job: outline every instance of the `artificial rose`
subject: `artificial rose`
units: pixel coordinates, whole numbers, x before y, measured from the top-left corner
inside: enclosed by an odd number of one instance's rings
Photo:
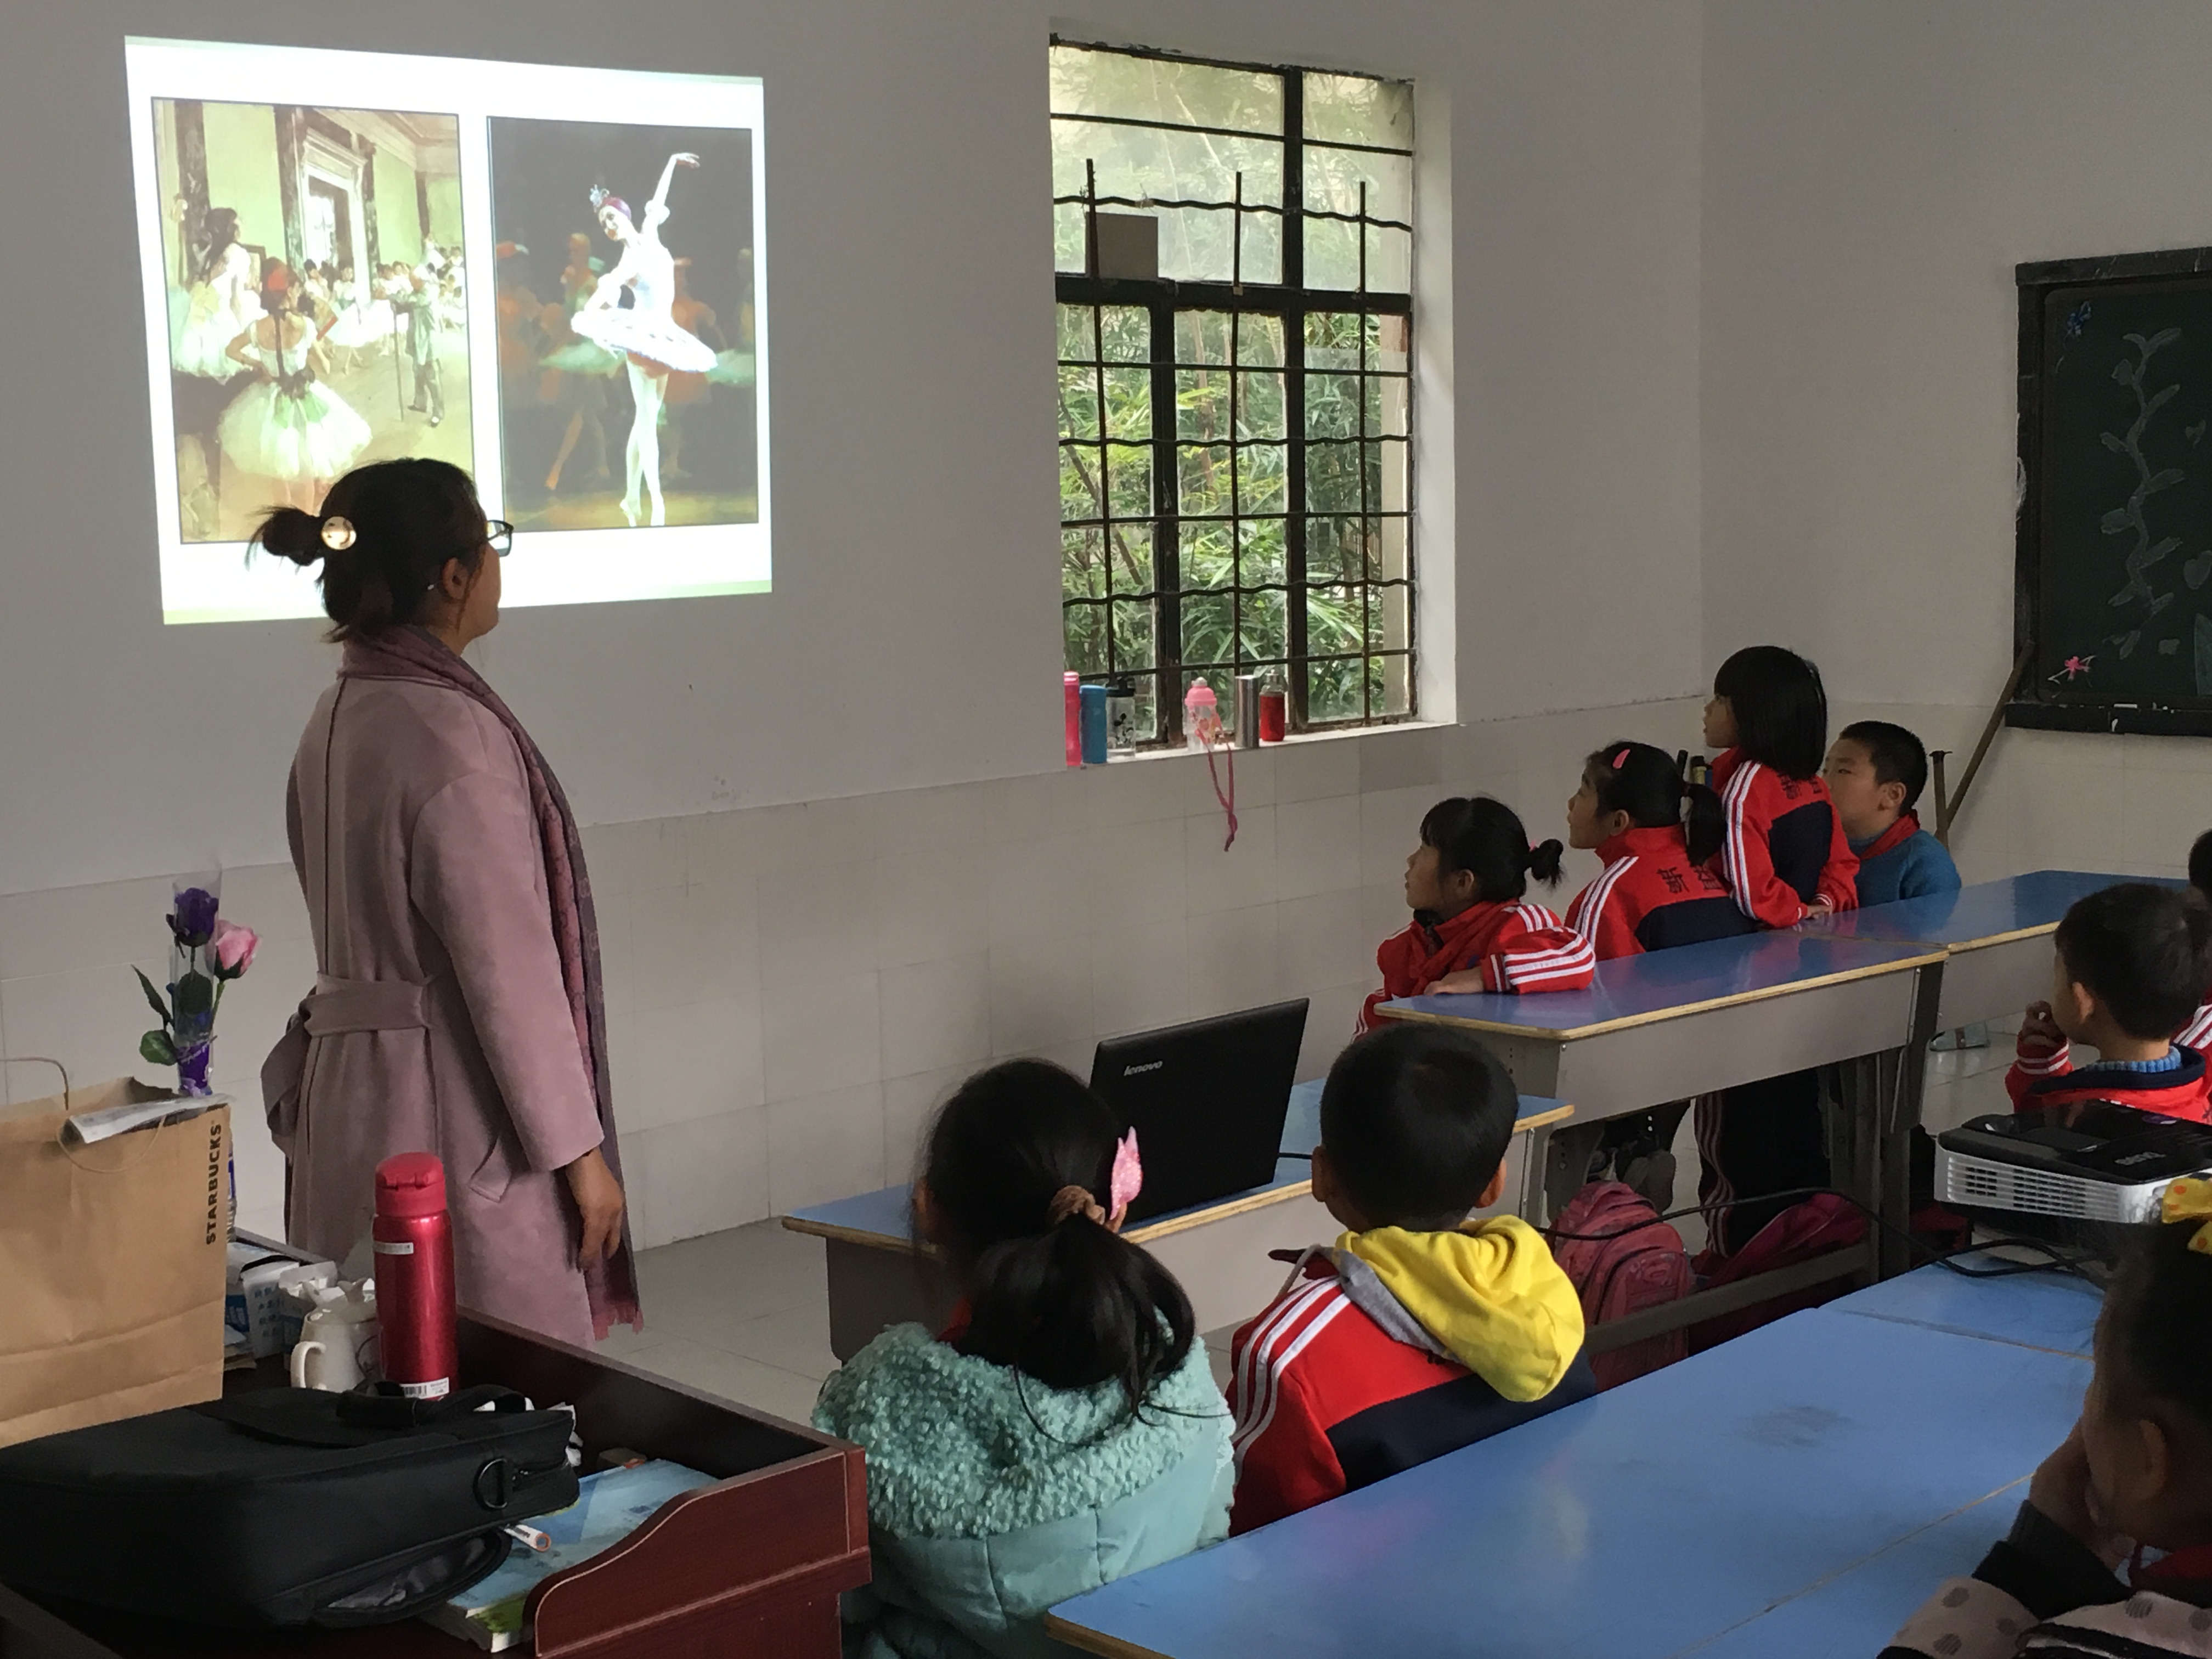
[[[175,908],[168,921],[178,944],[187,951],[207,944],[216,925],[218,900],[213,893],[204,888],[191,886],[176,893],[174,899]]]
[[[227,981],[239,978],[251,967],[258,947],[258,935],[252,928],[224,920],[216,920],[208,947],[217,978]]]

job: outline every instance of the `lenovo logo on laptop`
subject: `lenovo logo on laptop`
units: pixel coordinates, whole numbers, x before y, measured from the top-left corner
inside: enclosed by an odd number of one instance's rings
[[[1125,1066],[1121,1074],[1125,1078],[1164,1069],[1166,1062],[1164,1059],[1143,1064]]]

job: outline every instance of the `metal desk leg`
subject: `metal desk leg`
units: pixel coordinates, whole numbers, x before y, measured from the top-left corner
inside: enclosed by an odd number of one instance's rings
[[[1880,1149],[1881,1197],[1878,1208],[1891,1230],[1883,1231],[1877,1252],[1881,1276],[1887,1278],[1909,1270],[1913,1264],[1910,1243],[1911,1160],[1914,1135],[1921,1122],[1928,1048],[1937,1030],[1945,964],[1939,960],[1918,969],[1908,1041],[1903,1048],[1881,1057],[1887,1079]]]

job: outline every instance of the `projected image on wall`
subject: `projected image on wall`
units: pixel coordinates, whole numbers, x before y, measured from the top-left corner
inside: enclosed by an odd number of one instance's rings
[[[742,131],[495,118],[489,123],[494,222],[499,240],[501,453],[509,515],[520,529],[750,523],[757,520],[750,134]]]
[[[317,507],[331,483],[351,468],[382,459],[429,455],[471,471],[487,514],[517,527],[502,572],[503,603],[516,607],[766,592],[771,570],[761,85],[758,80],[208,42],[130,40],[125,55],[148,367],[161,607],[173,623],[319,616],[312,571],[249,554],[248,538],[270,506]]]
[[[312,508],[333,479],[362,461],[425,454],[472,468],[457,119],[449,115],[155,100],[155,163],[161,186],[178,514],[187,542],[241,542],[273,501]],[[449,398],[463,418],[447,423]]]

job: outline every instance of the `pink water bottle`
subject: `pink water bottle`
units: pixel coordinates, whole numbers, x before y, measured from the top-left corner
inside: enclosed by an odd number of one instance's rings
[[[1221,743],[1221,724],[1217,699],[1210,685],[1202,679],[1194,679],[1187,691],[1185,700],[1185,726],[1187,746],[1195,749],[1219,746]]]
[[[1064,674],[1064,707],[1066,730],[1066,764],[1070,767],[1080,766],[1083,762],[1081,738],[1081,683],[1078,673],[1071,672]]]
[[[372,1246],[375,1259],[382,1373],[410,1398],[437,1399],[452,1393],[457,1372],[456,1310],[452,1243],[442,1164],[428,1152],[406,1152],[386,1158],[376,1169]]]

